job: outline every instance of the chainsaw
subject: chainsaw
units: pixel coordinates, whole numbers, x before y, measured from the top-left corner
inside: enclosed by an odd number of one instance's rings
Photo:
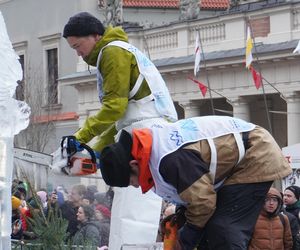
[[[99,168],[99,160],[100,154],[92,150],[88,145],[81,143],[73,136],[63,136],[59,149],[52,153],[51,155],[26,149],[20,148],[14,148],[14,157],[23,161],[29,162],[50,167],[54,173],[58,174],[62,172],[68,175],[78,176],[87,175],[93,174],[97,172],[97,168]],[[56,168],[53,166],[57,166]]]

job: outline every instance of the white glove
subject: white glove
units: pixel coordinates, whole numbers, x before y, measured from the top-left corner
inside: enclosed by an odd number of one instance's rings
[[[69,174],[70,168],[67,166],[68,160],[67,158],[65,149],[64,149],[62,154],[61,147],[59,147],[56,151],[51,154],[53,157],[52,164],[49,166],[51,170],[54,174]]]

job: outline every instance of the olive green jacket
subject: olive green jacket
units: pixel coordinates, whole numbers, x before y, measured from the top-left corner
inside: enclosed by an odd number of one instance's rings
[[[97,142],[94,144],[93,149],[100,152],[105,146],[114,142],[114,136],[117,132],[114,123],[123,117],[127,109],[129,99],[128,98],[130,90],[134,87],[136,81],[139,75],[139,69],[134,55],[126,50],[116,46],[109,46],[103,49],[101,59],[98,68],[103,78],[103,96],[101,109],[93,116],[87,118],[83,126],[75,135],[78,140],[83,143],[87,143],[95,137],[98,136]],[[111,42],[116,40],[128,42],[128,38],[122,27],[112,27],[107,27],[103,36],[97,43],[95,47],[89,55],[84,59],[89,65],[96,66],[98,55],[102,48]],[[141,99],[151,93],[146,81],[144,80],[139,90],[133,98],[135,100]]]

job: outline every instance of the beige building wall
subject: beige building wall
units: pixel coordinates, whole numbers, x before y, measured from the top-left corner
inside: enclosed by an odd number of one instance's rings
[[[247,12],[225,13],[219,16],[211,17],[185,22],[178,22],[154,28],[129,33],[130,41],[139,48],[149,54],[151,59],[155,62],[167,83],[168,87],[179,110],[184,110],[186,117],[198,115],[208,115],[213,114],[209,91],[204,98],[200,92],[197,85],[188,79],[193,73],[195,33],[199,31],[202,43],[205,60],[202,59],[200,72],[196,78],[205,84],[210,85],[214,108],[214,113],[220,115],[234,115],[258,124],[271,131],[281,147],[300,142],[300,133],[297,127],[300,120],[300,104],[298,94],[300,90],[299,77],[300,55],[292,53],[300,38],[299,19],[300,3],[288,3]],[[88,102],[88,108],[83,99],[96,92],[96,84],[92,84],[88,91],[84,86],[84,77],[77,81],[76,76],[71,80],[67,77],[62,80],[63,85],[71,85],[79,90],[79,105],[80,121],[99,107],[97,99]],[[255,88],[251,73],[244,67],[245,54],[246,30],[249,20],[254,34],[255,47],[252,51],[254,59],[253,65],[257,71],[261,71],[264,81],[264,90]],[[269,126],[268,115],[272,127]]]
[[[300,61],[300,55],[292,53],[300,38],[300,1],[288,2],[261,7],[250,11],[228,11],[217,15],[214,11],[210,17],[207,12],[198,19],[183,22],[174,21],[176,14],[173,9],[170,13],[170,22],[160,25],[163,20],[157,19],[156,27],[144,29],[131,29],[128,33],[130,42],[137,46],[141,51],[145,51],[155,63],[166,81],[181,118],[199,115],[209,115],[214,113],[218,115],[233,115],[258,124],[270,130],[268,122],[265,102],[267,105],[273,134],[280,146],[282,147],[300,142],[300,132],[298,126],[300,119],[300,75],[299,71]],[[103,13],[99,9],[96,1],[77,0],[69,1],[0,0],[0,9],[5,19],[10,37],[17,51],[26,55],[28,59],[27,66],[33,63],[43,69],[44,47],[56,45],[59,51],[59,113],[74,112],[79,115],[79,119],[57,121],[55,134],[47,152],[53,151],[57,146],[62,135],[70,134],[83,124],[86,117],[95,113],[100,108],[96,88],[95,68],[89,72],[86,64],[68,46],[66,42],[61,36],[63,27],[70,16],[80,11],[88,11],[103,20]],[[251,74],[244,66],[245,55],[246,29],[249,19],[255,36],[254,60],[253,66],[260,71],[265,79],[264,83],[265,101],[262,89],[257,90],[254,85]],[[187,79],[193,75],[195,34],[199,31],[201,38],[205,60],[202,58],[200,73],[195,77],[206,85],[210,84],[212,100],[209,92],[203,98],[196,84]],[[144,13],[168,17],[168,11],[124,10],[124,17],[130,18],[135,15],[136,20],[142,24],[144,20],[152,20]],[[212,112],[212,103],[214,108]]]

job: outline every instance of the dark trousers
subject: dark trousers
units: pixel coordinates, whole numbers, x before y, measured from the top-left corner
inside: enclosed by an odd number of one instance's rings
[[[247,250],[258,216],[263,206],[265,197],[273,182],[265,182],[263,183],[240,184],[224,186],[217,193],[217,200],[216,211],[205,226],[205,234],[202,243],[205,242],[205,246],[199,247],[200,250],[204,249],[217,250]]]

